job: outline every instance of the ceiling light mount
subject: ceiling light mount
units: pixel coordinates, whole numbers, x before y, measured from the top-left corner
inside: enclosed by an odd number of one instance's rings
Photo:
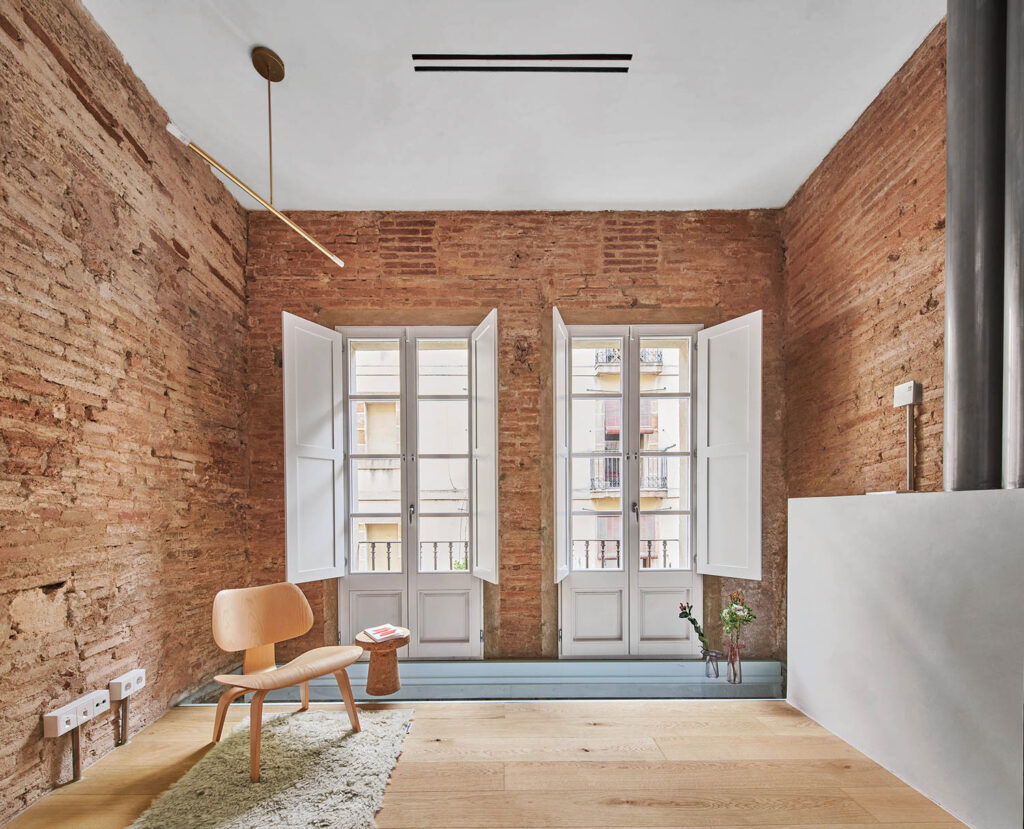
[[[248,185],[192,141],[185,133],[172,123],[167,123],[167,131],[208,164],[226,177],[325,256],[339,268],[345,267],[343,261],[273,205],[273,157],[271,100],[270,91],[272,83],[280,82],[284,77],[284,64],[280,57],[272,50],[263,46],[256,46],[251,53],[252,63],[258,74],[267,80],[267,102],[270,198],[266,200]]]
[[[265,46],[257,46],[252,49],[251,54],[252,63],[258,74],[269,82],[275,83],[284,80],[285,70],[283,61],[277,53]]]

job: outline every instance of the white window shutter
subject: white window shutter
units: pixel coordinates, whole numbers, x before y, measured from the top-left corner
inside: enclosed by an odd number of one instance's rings
[[[473,558],[473,575],[491,583],[499,582],[498,446],[498,315],[494,308],[472,334],[472,375],[471,408],[473,442],[471,462],[472,510],[471,523],[471,543]]]
[[[283,311],[282,316],[287,580],[293,584],[345,576],[346,563],[345,442],[343,388],[343,344],[341,334]]]
[[[696,485],[697,571],[703,574],[760,580],[762,567],[761,502],[762,367],[762,312],[758,311],[698,332],[697,339],[697,481]]]
[[[570,353],[568,332],[557,308],[553,308],[553,370],[552,374],[554,413],[554,480],[555,512],[554,540],[555,584],[560,582],[570,573],[569,496],[569,436],[568,432],[569,368]]]

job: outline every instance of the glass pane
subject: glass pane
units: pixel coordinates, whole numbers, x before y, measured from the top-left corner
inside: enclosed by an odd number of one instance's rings
[[[640,341],[640,368],[641,374],[640,391],[679,392],[690,392],[690,338],[662,338],[642,337]]]
[[[690,565],[689,557],[690,521],[689,516],[641,514],[640,529],[640,568],[645,569],[688,569]]]
[[[617,337],[611,338],[572,338],[572,376],[571,389],[572,393],[617,392],[621,391],[622,349],[622,339]]]
[[[611,398],[609,399],[573,399],[572,404],[572,435],[571,448],[574,453],[585,452],[616,452],[620,451],[621,413],[621,398]]]
[[[419,508],[420,513],[443,512],[466,512],[468,508],[469,486],[469,459],[422,459],[418,465]]]
[[[690,457],[676,457],[641,456],[640,463],[640,510],[654,510],[665,509],[690,511]]]
[[[622,463],[621,456],[596,458],[573,458],[572,463],[572,509],[608,512],[621,510],[622,482]]]
[[[353,544],[355,551],[353,558],[352,573],[378,572],[402,572],[401,549],[401,519],[397,516],[392,518],[353,518]]]
[[[466,571],[468,567],[469,527],[469,516],[464,517],[440,517],[432,518],[420,517],[419,522],[419,572],[435,572]]]
[[[572,516],[572,569],[577,570],[610,569],[622,569],[623,551],[621,527],[621,515],[609,516]]]
[[[421,400],[418,404],[418,442],[420,454],[468,454],[468,402],[460,400],[439,401]]]
[[[353,511],[364,513],[400,513],[402,509],[400,500],[401,476],[400,458],[392,459],[375,459],[353,460],[351,467],[351,483]]]
[[[400,359],[399,340],[349,340],[349,369],[350,395],[376,394],[398,395],[400,391]]]
[[[640,438],[642,451],[688,452],[690,448],[690,398],[640,398]]]
[[[433,395],[457,395],[468,394],[469,385],[468,372],[468,341],[464,339],[450,340],[437,340],[417,339],[417,350],[418,394],[426,396]]]
[[[401,454],[400,402],[396,400],[350,401],[350,415],[353,438],[353,454]]]

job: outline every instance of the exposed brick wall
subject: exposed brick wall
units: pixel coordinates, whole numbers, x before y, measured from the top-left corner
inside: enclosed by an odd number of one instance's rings
[[[945,25],[936,28],[794,196],[784,212],[782,225],[786,254],[786,464],[790,496],[828,496],[905,487],[905,424],[903,412],[892,409],[893,385],[913,378],[924,383],[924,402],[918,412],[916,477],[919,489],[941,489],[945,219]]]
[[[210,637],[210,605],[216,589],[248,579],[242,528],[247,486],[244,277],[246,215],[204,166],[193,162],[164,130],[167,117],[124,63],[116,49],[77,2],[0,1],[0,384],[0,727],[0,822],[70,775],[68,739],[42,740],[40,714],[136,665],[149,670],[149,686],[133,702],[133,731],[149,723],[192,686],[235,660],[217,650]],[[86,764],[114,746],[114,717],[105,714],[83,730]]]
[[[782,343],[781,296],[782,250],[775,211],[682,213],[568,212],[301,213],[300,223],[347,262],[340,271],[275,219],[262,213],[250,213],[248,283],[250,331],[251,490],[249,545],[266,581],[284,577],[280,314],[283,309],[325,324],[466,324],[479,321],[492,306],[499,309],[501,584],[485,593],[487,656],[516,657],[556,656],[557,596],[551,577],[551,306],[558,305],[568,323],[717,322],[761,308],[765,310],[764,582],[746,591],[759,614],[748,653],[761,656],[781,654],[784,640],[782,607],[785,488],[782,469]],[[328,635],[337,622],[333,583],[308,586],[307,593]],[[707,579],[706,607],[715,615],[730,584]]]

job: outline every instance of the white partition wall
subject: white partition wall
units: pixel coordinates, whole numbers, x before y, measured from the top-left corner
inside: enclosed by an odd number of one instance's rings
[[[1024,740],[1024,490],[984,491],[793,499],[789,507],[788,698],[792,704],[971,826],[987,829],[1018,829],[1022,824],[1022,788]]]

